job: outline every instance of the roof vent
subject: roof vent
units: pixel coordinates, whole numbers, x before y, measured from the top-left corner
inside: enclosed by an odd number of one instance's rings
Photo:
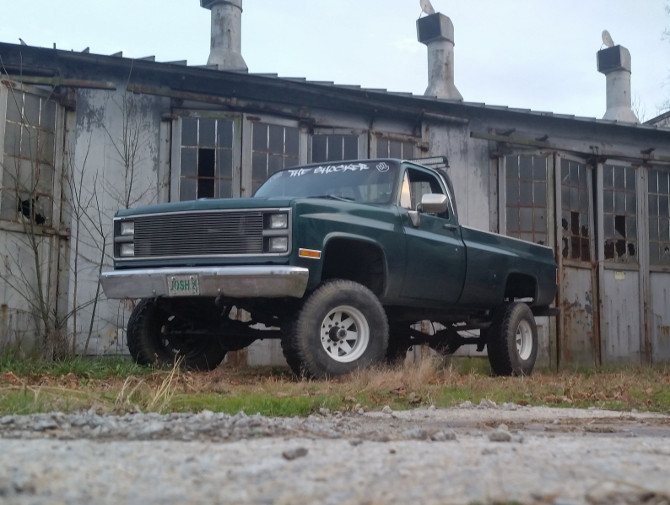
[[[219,70],[249,71],[241,53],[241,26],[242,0],[201,0],[201,7],[211,10],[211,48],[208,60],[208,65],[216,65]]]
[[[606,112],[602,119],[625,122],[640,123],[631,108],[631,54],[626,48],[619,45],[612,45],[597,52],[598,71],[606,75]],[[606,31],[603,34],[603,41],[607,40],[606,45],[614,44]]]
[[[417,32],[419,42],[424,43],[428,49],[428,86],[424,94],[428,96],[462,101],[462,96],[454,84],[454,27],[449,17],[439,13],[434,13],[417,20]]]

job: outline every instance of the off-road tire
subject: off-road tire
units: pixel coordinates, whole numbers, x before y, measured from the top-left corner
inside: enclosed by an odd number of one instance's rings
[[[518,302],[500,307],[494,315],[493,323],[487,331],[487,339],[488,357],[493,374],[501,376],[525,376],[531,374],[537,357],[538,347],[537,328],[533,314],[527,304]]]
[[[347,374],[359,369],[383,362],[388,345],[388,323],[384,309],[374,293],[364,286],[350,280],[331,280],[324,283],[309,296],[297,314],[294,323],[284,335],[282,346],[286,360],[297,375],[316,379],[323,379]]]
[[[183,368],[194,370],[211,370],[217,367],[223,360],[226,354],[226,350],[218,338],[184,338],[170,334],[170,327],[175,320],[174,316],[163,308],[153,299],[143,299],[137,304],[130,317],[127,328],[127,343],[131,356],[138,364],[160,366],[172,366],[176,363],[180,363]]]

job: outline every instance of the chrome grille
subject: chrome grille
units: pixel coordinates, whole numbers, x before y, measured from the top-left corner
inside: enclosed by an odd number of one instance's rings
[[[244,211],[242,212],[198,212],[140,216],[134,218],[135,226],[134,240],[135,258],[150,257],[166,257],[263,254],[263,213],[259,211]]]

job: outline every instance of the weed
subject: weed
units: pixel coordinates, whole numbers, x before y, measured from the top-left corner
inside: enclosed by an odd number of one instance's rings
[[[57,410],[65,412],[93,408],[102,412],[197,412],[205,409],[233,414],[239,412],[277,416],[305,416],[325,408],[333,410],[381,409],[385,405],[400,409],[428,406],[449,407],[468,401],[477,404],[484,398],[498,403],[511,402],[522,405],[544,405],[564,407],[595,407],[622,410],[670,411],[670,370],[666,367],[625,367],[596,370],[564,370],[557,372],[542,370],[529,377],[492,377],[484,359],[438,360],[429,357],[399,366],[360,370],[348,376],[322,381],[298,380],[285,369],[274,367],[232,368],[224,365],[211,372],[182,371],[176,364],[171,369],[159,370],[138,366],[123,358],[78,358],[57,363],[19,360],[7,355],[0,359],[0,415],[10,413],[24,414]]]

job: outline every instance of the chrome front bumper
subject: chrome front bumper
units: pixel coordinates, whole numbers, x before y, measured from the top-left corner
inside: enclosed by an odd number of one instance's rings
[[[151,298],[161,296],[222,296],[234,298],[263,298],[302,297],[305,291],[310,271],[303,267],[281,266],[252,266],[136,269],[109,271],[101,273],[101,283],[106,296],[111,299],[134,298]],[[191,288],[197,283],[197,290],[191,289],[182,294],[170,287],[175,285],[175,281],[185,283],[191,282]]]

